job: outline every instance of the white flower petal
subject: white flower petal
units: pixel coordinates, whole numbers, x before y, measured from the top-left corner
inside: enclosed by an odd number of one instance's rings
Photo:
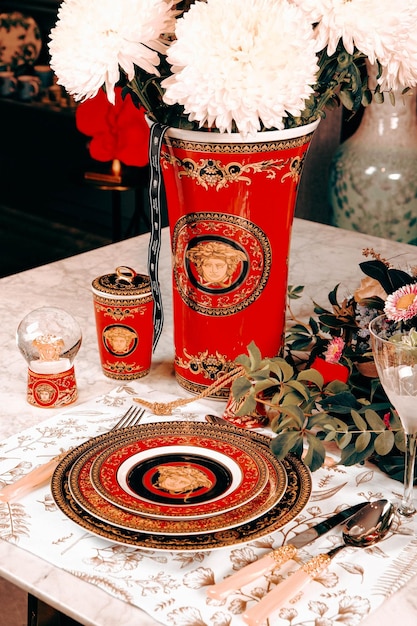
[[[334,53],[339,42],[342,41],[345,48],[352,55],[355,48],[366,56],[372,65],[378,60],[384,69],[380,83],[383,88],[396,89],[407,86],[412,87],[417,83],[417,3],[413,0],[402,0],[398,3],[386,0],[292,0],[295,4],[299,5],[310,19],[318,23],[314,33],[317,39],[317,51],[326,48],[329,55]]]
[[[261,122],[268,128],[282,128],[284,119],[289,114],[298,116],[312,90],[318,69],[312,25],[310,20],[303,18],[303,12],[286,0],[251,0],[242,12],[242,0],[210,0],[194,4],[186,14],[177,21],[176,34],[177,39],[169,48],[167,58],[172,67],[173,75],[162,82],[165,91],[164,100],[168,105],[181,103],[191,120],[198,120],[200,124],[213,123],[223,132],[231,132],[233,121],[242,134],[252,134],[260,129]]]
[[[58,78],[58,82],[78,100],[94,97],[101,86],[105,85],[109,100],[114,100],[114,86],[119,79],[119,65],[131,80],[134,76],[134,64],[142,68],[148,73],[158,75],[159,57],[157,53],[166,51],[166,45],[161,38],[163,34],[175,29],[175,13],[172,8],[176,3],[172,0],[64,0],[59,9],[57,25],[51,31],[49,47],[51,55],[51,66]]]

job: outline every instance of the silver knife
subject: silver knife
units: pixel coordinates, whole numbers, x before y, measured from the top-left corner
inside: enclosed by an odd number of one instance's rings
[[[305,530],[291,538],[290,542],[271,552],[254,562],[249,564],[217,584],[207,587],[207,594],[211,599],[222,600],[231,592],[237,590],[282,565],[287,561],[295,558],[297,554],[297,549],[307,545],[333,528],[347,520],[369,502],[366,501],[346,508],[325,520]]]

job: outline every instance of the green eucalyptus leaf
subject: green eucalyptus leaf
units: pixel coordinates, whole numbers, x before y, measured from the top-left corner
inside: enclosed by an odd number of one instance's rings
[[[367,431],[363,432],[356,438],[355,443],[355,448],[357,452],[362,452],[368,447],[371,440],[371,435],[372,434]]]
[[[248,354],[239,356],[235,362],[246,370],[232,384],[232,394],[241,404],[238,415],[254,414],[258,397],[266,400],[275,412],[270,426],[276,435],[273,445],[282,459],[289,451],[301,457],[304,443],[306,447],[306,463],[313,471],[322,465],[325,457],[324,442],[333,442],[340,450],[342,464],[349,465],[362,462],[372,455],[376,458],[393,455],[393,450],[404,451],[404,434],[399,419],[376,376],[366,378],[359,364],[373,362],[372,351],[365,341],[357,341],[358,323],[355,299],[351,296],[338,302],[338,284],[328,294],[329,308],[314,302],[314,316],[306,323],[296,321],[290,309],[290,318],[294,323],[286,329],[284,357],[263,358],[255,343],[251,342],[247,348]],[[324,386],[322,374],[310,367],[316,357],[322,357],[331,338],[344,338],[343,362],[349,370],[349,382],[331,381]],[[392,268],[388,263],[371,256],[372,260],[360,264],[363,273],[377,280],[388,294],[402,286],[417,281],[406,272]],[[348,59],[346,74],[340,74],[337,81],[342,85],[341,100],[346,96],[354,109],[360,97],[365,105],[370,95],[365,77],[361,78]],[[383,311],[384,301],[379,297],[364,298],[360,304],[376,313]],[[296,301],[303,293],[304,287],[291,285],[288,288],[288,298]],[[335,72],[335,55],[321,66],[324,72]],[[374,98],[382,97],[381,90],[377,89]]]
[[[350,443],[352,439],[352,435],[350,432],[346,432],[341,436],[337,438],[338,446],[338,447],[342,450],[347,447]]]
[[[346,422],[335,417],[333,417],[333,422],[336,426],[339,431],[343,433],[348,432],[348,428],[349,428],[348,424]]]
[[[340,463],[347,466],[353,465],[364,462],[373,452],[373,447],[372,442],[368,447],[361,451],[359,451],[356,449],[354,444],[347,446],[341,450],[341,454]]]
[[[340,463],[346,466],[350,466],[358,464],[364,461],[365,457],[363,452],[359,453],[355,450],[354,446],[348,446],[341,450]]]
[[[357,411],[351,410],[351,415],[355,425],[358,430],[365,431],[367,428],[367,424],[366,422],[360,415]]]
[[[398,417],[398,413],[395,411],[391,411],[390,421],[390,425],[392,430],[399,430],[403,432],[403,426],[402,426],[400,418]]]
[[[310,428],[318,425],[322,427],[326,431],[334,431],[342,433],[348,432],[348,425],[344,422],[334,417],[328,416],[327,414],[323,414],[323,416],[318,422],[315,415],[309,422]]]
[[[374,444],[375,452],[382,456],[389,454],[393,448],[395,444],[395,436],[393,432],[389,430],[385,430],[375,438]]]
[[[375,411],[371,410],[366,410],[365,413],[365,418],[370,426],[371,430],[377,431],[382,431],[386,429],[386,427],[383,421]]]
[[[399,431],[395,433],[394,439],[396,447],[403,452],[405,452],[406,447],[406,443],[405,436],[403,431]]]

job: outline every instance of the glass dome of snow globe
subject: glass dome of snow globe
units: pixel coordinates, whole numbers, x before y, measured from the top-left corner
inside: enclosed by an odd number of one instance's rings
[[[74,360],[81,346],[82,336],[80,327],[76,319],[63,309],[45,306],[34,310],[24,317],[18,327],[16,335],[17,346],[28,364],[28,371],[27,401],[34,406],[54,408],[71,404],[78,398],[74,367]]]

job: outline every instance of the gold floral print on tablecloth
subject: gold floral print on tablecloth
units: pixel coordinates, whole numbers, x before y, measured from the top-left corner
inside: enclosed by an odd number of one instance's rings
[[[292,534],[326,518],[337,509],[356,502],[381,498],[397,499],[401,491],[401,484],[391,479],[370,464],[351,467],[339,466],[325,467],[312,474],[312,491],[307,505],[281,529],[241,544],[210,550],[157,550],[114,543],[89,533],[66,517],[55,504],[49,486],[41,487],[13,504],[0,503],[0,537],[98,587],[113,596],[143,609],[161,624],[189,626],[243,626],[242,613],[297,566],[293,561],[278,571],[239,590],[220,603],[206,597],[206,588],[291,538]],[[348,547],[334,559],[329,569],[304,590],[295,601],[289,603],[273,615],[273,626],[309,626],[318,619],[330,624],[345,622],[349,614],[350,624],[357,624],[417,572],[417,540],[414,535],[414,522],[396,519],[387,539],[363,551]],[[135,396],[145,397],[153,391],[141,382],[116,387],[111,393],[65,411],[0,443],[0,487],[14,481],[33,467],[111,428]],[[303,561],[340,543],[340,534],[335,530],[299,552]],[[208,409],[197,402],[182,408],[168,420],[203,419]],[[144,420],[148,423],[162,419],[148,415]],[[162,393],[161,401],[172,399]]]

